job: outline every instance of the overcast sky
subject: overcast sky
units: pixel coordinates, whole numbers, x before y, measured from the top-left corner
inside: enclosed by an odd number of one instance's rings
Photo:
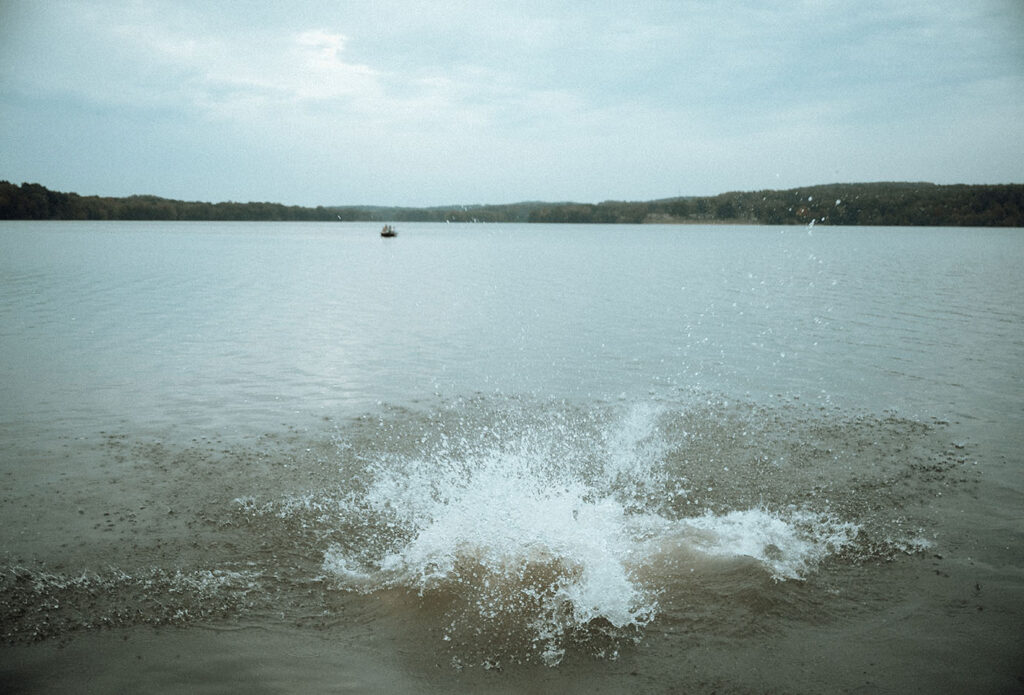
[[[676,0],[672,1],[358,0],[265,2],[0,0],[0,180],[38,182],[52,189],[115,196],[144,193],[189,200],[271,201],[297,205],[372,204],[425,206],[455,203],[636,200],[838,182],[897,180],[967,183],[1024,182],[1024,0]]]

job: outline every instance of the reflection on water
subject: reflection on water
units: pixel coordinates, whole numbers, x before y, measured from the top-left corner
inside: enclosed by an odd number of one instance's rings
[[[872,409],[893,408],[946,416],[966,399],[999,418],[1019,391],[1024,342],[1019,331],[1024,284],[1015,266],[1022,253],[1015,230],[815,229],[812,235],[798,228],[590,227],[412,225],[398,243],[386,244],[358,225],[142,224],[5,224],[0,257],[0,337],[4,342],[4,371],[13,396],[0,405],[2,420],[50,421],[54,412],[91,419],[132,417],[138,424],[212,424],[231,430],[241,421],[257,424],[256,432],[281,422],[281,413],[355,414],[381,401],[406,404],[415,398],[497,391],[559,397],[643,396],[668,389],[695,387],[755,397],[786,392]]]
[[[740,681],[813,692],[825,682],[775,655],[812,653],[825,635],[846,645],[828,676],[852,690],[871,659],[910,674],[930,667],[941,685],[955,663],[941,638],[955,622],[976,677],[1009,679],[1019,608],[1021,466],[1024,277],[1017,271],[1023,243],[1015,230],[959,230],[411,225],[391,244],[359,225],[51,224],[0,225],[0,431],[5,497],[0,519],[0,622],[8,644],[48,644],[146,626],[293,631],[404,654],[412,673],[443,673],[437,690],[455,689],[470,670],[505,674],[502,687],[566,685],[620,660],[645,673],[655,692],[679,685],[681,653],[705,690]],[[892,610],[906,616],[898,641],[914,654],[896,665],[876,638]],[[767,665],[749,678],[734,665],[755,649]]]

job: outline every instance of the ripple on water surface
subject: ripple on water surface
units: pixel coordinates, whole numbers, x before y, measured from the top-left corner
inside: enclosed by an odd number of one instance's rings
[[[454,399],[415,409],[390,407],[347,421],[269,434],[252,442],[207,446],[106,437],[102,450],[120,462],[118,486],[147,491],[163,505],[159,514],[139,511],[126,542],[104,544],[92,537],[66,562],[8,563],[0,587],[6,640],[50,639],[77,630],[116,625],[284,620],[322,630],[400,620],[453,663],[537,662],[555,666],[571,653],[613,657],[656,628],[723,636],[771,631],[778,620],[814,621],[871,592],[864,583],[864,567],[880,574],[890,559],[918,554],[934,544],[928,500],[974,482],[962,450],[950,445],[944,426],[882,414],[853,414],[786,403],[765,405],[703,397],[676,403],[580,404],[494,396]]]

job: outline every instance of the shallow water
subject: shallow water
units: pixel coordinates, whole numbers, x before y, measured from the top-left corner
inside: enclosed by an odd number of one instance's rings
[[[0,429],[3,477],[0,683],[12,690],[241,687],[280,691],[718,691],[1014,692],[1024,674],[1022,515],[1024,241],[1019,230],[406,225],[392,241],[361,225],[31,223],[0,226]]]

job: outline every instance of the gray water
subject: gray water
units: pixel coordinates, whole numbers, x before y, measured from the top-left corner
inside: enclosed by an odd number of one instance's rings
[[[381,239],[372,224],[66,223],[0,225],[0,475],[3,479],[0,683],[29,691],[68,688],[88,665],[90,689],[249,688],[259,682],[268,690],[779,692],[1017,692],[1024,674],[1024,480],[1020,454],[1024,436],[1024,239],[1021,230],[658,226],[402,225],[397,239]]]

